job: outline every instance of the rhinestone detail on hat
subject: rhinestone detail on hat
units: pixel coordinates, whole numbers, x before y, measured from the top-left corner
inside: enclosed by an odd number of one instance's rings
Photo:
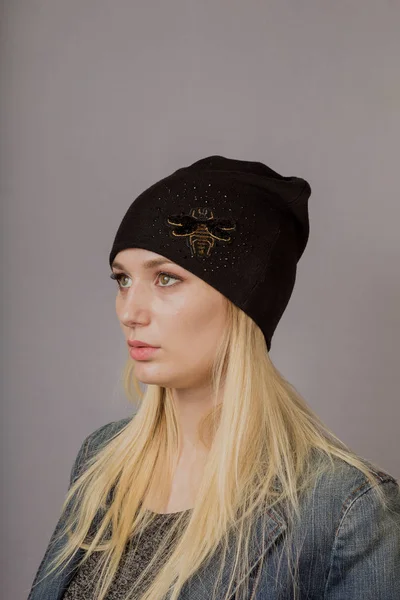
[[[197,207],[190,210],[190,214],[170,215],[166,220],[167,225],[172,228],[170,233],[172,237],[182,237],[186,238],[186,242],[191,251],[191,256],[209,257],[212,249],[214,248],[216,240],[225,243],[230,243],[232,239],[228,231],[233,231],[237,228],[235,222],[231,219],[227,219],[214,217],[213,211],[207,207]]]

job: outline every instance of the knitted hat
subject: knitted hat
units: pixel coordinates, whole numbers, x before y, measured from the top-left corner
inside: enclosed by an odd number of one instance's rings
[[[282,176],[261,162],[239,160],[216,155],[201,159],[186,167],[181,168],[152,185],[140,194],[129,207],[117,231],[109,257],[110,267],[118,251],[134,247],[143,248],[166,257],[211,285],[252,318],[264,334],[268,351],[271,347],[271,338],[291,296],[295,281],[297,264],[307,244],[309,235],[308,202],[311,192],[310,184],[302,178],[291,176]]]

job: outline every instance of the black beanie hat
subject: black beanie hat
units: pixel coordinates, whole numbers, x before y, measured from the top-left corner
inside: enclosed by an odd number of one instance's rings
[[[143,248],[166,257],[194,274],[216,289],[252,318],[264,334],[268,351],[271,346],[271,338],[291,296],[295,281],[297,264],[307,244],[309,235],[308,202],[311,192],[310,184],[302,178],[292,176],[284,177],[262,163],[228,158],[215,154],[179,169],[148,188],[137,197],[127,211],[118,229],[109,257],[110,267],[118,251],[134,247]]]

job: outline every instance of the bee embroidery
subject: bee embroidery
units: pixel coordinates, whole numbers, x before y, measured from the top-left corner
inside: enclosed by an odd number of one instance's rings
[[[192,256],[209,257],[216,240],[227,243],[231,242],[231,235],[225,232],[231,231],[236,229],[235,223],[230,219],[215,218],[212,211],[208,208],[202,208],[198,207],[191,210],[190,215],[173,215],[167,218],[167,224],[173,227],[171,235],[175,237],[186,237],[187,244],[191,251]]]

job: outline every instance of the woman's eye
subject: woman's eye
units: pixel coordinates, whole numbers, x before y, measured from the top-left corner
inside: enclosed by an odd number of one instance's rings
[[[117,281],[119,289],[125,289],[127,288],[123,285],[121,283],[123,279],[130,279],[129,277],[122,273],[119,274],[113,273],[109,276],[113,279]],[[176,280],[177,281],[181,281],[181,279],[168,273],[164,272],[159,272],[156,277],[163,276],[165,283],[165,278],[170,279]],[[159,287],[172,287],[173,283],[172,285],[162,285]]]
[[[123,289],[123,286],[121,286],[121,279],[122,279],[127,276],[123,275],[125,274],[120,274],[112,273],[110,276],[110,278],[117,281],[118,287],[119,289]]]
[[[173,279],[177,281],[181,281],[181,279],[172,275],[168,273],[163,272],[159,272],[161,273],[158,273],[158,276],[162,275],[168,279]],[[161,287],[172,287],[170,286],[166,286],[162,285]]]
[[[125,279],[129,279],[130,278],[123,274],[120,274],[116,276],[117,284],[118,282],[119,287],[123,289],[124,287],[125,286],[121,285],[121,280]]]

